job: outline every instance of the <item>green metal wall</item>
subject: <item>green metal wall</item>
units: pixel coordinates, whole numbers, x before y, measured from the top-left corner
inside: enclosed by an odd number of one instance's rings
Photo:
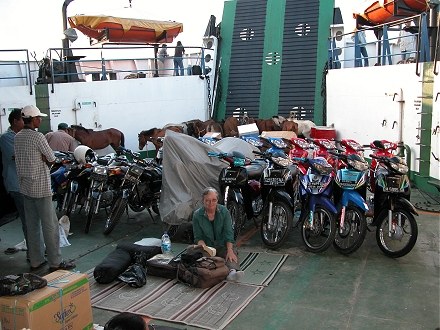
[[[319,11],[310,6],[302,5],[301,10],[304,10],[304,22],[317,14],[317,33],[315,26],[313,32],[315,36],[309,41],[312,51],[308,54],[314,58],[314,72],[293,72],[297,69],[292,69],[292,65],[288,66],[283,61],[283,47],[289,48],[293,32],[289,22],[285,23],[286,9],[286,4],[290,6],[290,20],[293,6],[296,17],[293,18],[293,23],[297,24],[302,22],[298,17],[297,7],[307,2],[299,2],[292,0],[266,0],[266,16],[257,15],[256,19],[265,19],[263,51],[258,49],[250,51],[262,52],[258,55],[261,63],[261,77],[259,95],[255,97],[258,104],[258,118],[268,118],[277,114],[285,114],[289,111],[286,100],[281,104],[280,100],[281,96],[285,98],[289,91],[295,92],[295,87],[304,88],[298,82],[302,74],[312,75],[311,84],[307,87],[313,90],[313,94],[309,103],[313,103],[312,109],[308,111],[313,113],[311,118],[318,124],[324,124],[324,114],[325,94],[322,94],[322,85],[324,70],[327,59],[328,39],[333,18],[334,0],[319,0]],[[234,31],[234,26],[240,26],[240,22],[236,22],[236,16],[237,5],[241,0],[225,1],[225,3],[221,27],[221,36],[220,53],[221,63],[217,99],[214,117],[218,120],[224,119],[231,111],[231,105],[227,111],[227,99],[233,93],[238,94],[236,83],[231,89],[230,64],[233,50],[233,40],[240,31]],[[302,55],[301,53],[295,65],[301,68]],[[244,87],[240,92],[249,99],[249,95],[245,95],[247,91]],[[296,75],[297,81],[293,83],[288,79]],[[256,0],[255,5],[260,5],[264,2]],[[243,72],[243,76],[251,75],[252,73]],[[281,84],[287,82],[293,85],[285,86]],[[235,72],[235,79],[242,79],[250,77],[239,78]],[[259,79],[257,73],[254,79]],[[291,72],[285,72],[290,68]]]

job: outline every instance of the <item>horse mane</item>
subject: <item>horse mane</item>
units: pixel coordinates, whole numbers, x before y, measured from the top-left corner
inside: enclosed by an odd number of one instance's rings
[[[152,128],[148,130],[141,131],[141,133],[139,134],[144,135],[152,135],[157,128],[155,127],[153,128]]]
[[[71,125],[71,127],[72,129],[81,130],[87,133],[89,133],[89,132],[94,130],[90,129],[87,129],[82,126],[78,125]]]

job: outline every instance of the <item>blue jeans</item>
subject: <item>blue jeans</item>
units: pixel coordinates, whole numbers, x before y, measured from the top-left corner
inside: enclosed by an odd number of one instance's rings
[[[52,197],[34,198],[24,195],[24,204],[28,237],[27,244],[31,267],[37,267],[45,261],[44,253],[45,253],[44,244],[46,247],[47,258],[50,267],[57,267],[62,261],[60,248],[59,225],[57,216],[52,201]]]
[[[179,76],[179,67],[180,69],[180,76],[184,76],[183,59],[180,57],[175,57],[174,60],[174,74],[175,76]]]

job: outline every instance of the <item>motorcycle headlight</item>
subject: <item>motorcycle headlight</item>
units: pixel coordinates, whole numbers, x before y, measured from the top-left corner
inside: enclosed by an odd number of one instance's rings
[[[331,150],[336,149],[336,145],[334,141],[332,140],[322,140],[321,143],[327,150]]]
[[[99,165],[94,167],[93,172],[100,175],[105,175],[107,174],[107,170],[105,166]]]
[[[360,172],[366,171],[369,167],[367,162],[363,159],[359,157],[355,158],[347,158],[347,161],[349,165],[358,171],[362,171]]]
[[[276,164],[280,166],[286,167],[289,166],[293,164],[293,161],[288,157],[272,157],[271,160]]]
[[[317,157],[310,163],[315,170],[321,175],[329,175],[333,170],[332,166],[323,158],[321,157]]]
[[[348,140],[350,141],[347,141],[347,145],[352,148],[352,149],[357,151],[361,151],[363,150],[362,146],[358,143],[352,140]]]
[[[279,139],[274,139],[270,142],[272,142],[274,146],[280,149],[283,149],[287,147],[287,145],[283,140]]]
[[[401,174],[407,174],[408,170],[408,166],[407,165],[403,159],[399,157],[394,157],[390,159],[390,165],[393,170]]]
[[[263,145],[263,144],[260,140],[256,139],[250,139],[246,141],[253,146],[258,147],[264,146]]]

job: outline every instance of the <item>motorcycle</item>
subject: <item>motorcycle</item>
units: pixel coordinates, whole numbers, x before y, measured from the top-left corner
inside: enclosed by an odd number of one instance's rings
[[[335,217],[337,210],[331,199],[332,194],[333,168],[323,157],[309,158],[300,158],[296,157],[292,159],[298,162],[299,175],[300,181],[300,196],[302,205],[300,218],[301,230],[301,236],[307,250],[315,253],[324,251],[331,245],[335,238],[336,232],[336,222]]]
[[[135,153],[128,149],[120,147],[121,152],[131,156],[133,160],[130,166],[125,173],[120,186],[115,192],[116,195],[110,212],[107,218],[104,229],[104,234],[107,235],[111,233],[125,210],[128,206],[135,212],[141,212],[146,208],[154,221],[150,208],[157,214],[159,214],[158,202],[160,198],[162,178],[162,168],[153,161],[147,161],[141,158],[138,153]]]
[[[408,171],[408,167],[405,161],[400,157],[389,154],[389,148],[381,141],[375,141],[370,145],[376,152],[370,155],[374,161],[375,165],[373,176],[374,177],[372,188],[374,192],[374,214],[372,225],[376,227],[376,240],[380,248],[385,255],[394,258],[402,257],[410,252],[416,243],[418,234],[418,227],[414,215],[419,215],[410,201],[410,183],[407,175]]]
[[[220,189],[224,204],[228,209],[231,215],[235,239],[238,237],[245,224],[246,220],[253,218],[256,226],[255,217],[261,214],[263,207],[262,185],[261,180],[264,169],[267,165],[266,161],[262,160],[256,160],[252,161],[248,159],[241,153],[237,151],[227,153],[208,152],[208,157],[216,157],[227,162],[229,166],[222,169],[219,178]]]
[[[339,252],[346,255],[355,252],[362,244],[365,238],[367,230],[367,225],[365,213],[369,209],[360,191],[366,184],[367,179],[368,163],[363,157],[356,153],[351,153],[347,154],[328,151],[335,158],[338,165],[335,179],[334,196],[335,203],[339,205],[340,210],[338,214],[339,219],[338,226],[333,246]]]
[[[75,160],[72,152],[68,152],[54,151],[55,158],[55,162],[51,165],[50,169],[51,183],[51,187],[53,195],[53,200],[57,201],[56,209],[61,211],[67,184],[68,179],[66,177],[66,168],[70,166]]]
[[[87,219],[85,229],[85,233],[89,232],[93,218],[99,212],[100,208],[106,208],[111,206],[114,200],[115,190],[119,187],[126,169],[128,165],[128,161],[125,156],[121,156],[116,154],[99,157],[93,167],[90,177],[90,182],[88,190],[88,194],[85,205],[85,210],[87,214]]]
[[[89,184],[89,179],[92,169],[92,162],[95,156],[92,150],[84,146],[78,146],[74,153],[75,161],[65,165],[65,174],[67,181],[62,208],[61,209],[62,214],[70,217],[71,213],[75,211],[78,205],[83,205],[87,197]],[[81,153],[87,153],[87,156],[80,156]]]
[[[264,204],[263,217],[260,230],[263,243],[270,248],[275,249],[280,247],[283,243],[292,227],[295,207],[295,200],[293,197],[297,192],[293,191],[296,187],[295,182],[298,178],[296,174],[298,169],[293,165],[293,161],[282,151],[275,151],[273,152],[268,151],[264,152],[254,152],[263,158],[267,160],[269,164],[264,170],[263,175],[263,194]]]

